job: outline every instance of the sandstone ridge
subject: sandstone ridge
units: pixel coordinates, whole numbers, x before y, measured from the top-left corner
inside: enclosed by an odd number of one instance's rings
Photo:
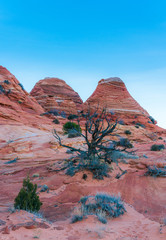
[[[35,98],[33,98],[30,94],[26,92],[22,84],[17,80],[15,76],[10,73],[7,69],[1,66],[0,67],[0,122],[3,123],[9,123],[15,121],[18,123],[33,125],[40,123],[44,121],[44,118],[40,117],[40,114],[44,112],[44,110],[38,103]]]

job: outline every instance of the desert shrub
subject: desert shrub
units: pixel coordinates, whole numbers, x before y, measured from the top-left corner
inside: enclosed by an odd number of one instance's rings
[[[131,131],[130,130],[126,130],[123,132],[127,135],[131,135]]]
[[[47,112],[45,113],[50,114],[51,114],[55,116],[58,116],[59,114],[59,113],[57,109],[52,109]]]
[[[159,140],[163,140],[163,138],[162,137],[158,137]]]
[[[68,134],[68,138],[72,138],[79,137],[80,136],[80,132],[77,132],[75,129],[73,130],[74,129],[70,130]]]
[[[4,83],[8,85],[10,84],[10,81],[8,80],[4,80]]]
[[[20,86],[23,91],[25,91],[24,86],[20,83],[17,84]]]
[[[82,221],[83,220],[83,216],[75,215],[73,215],[71,221],[71,223],[76,223],[74,222]]]
[[[149,116],[149,118],[151,121],[151,123],[155,124],[155,119],[151,116]]]
[[[96,215],[99,221],[100,221],[105,224],[107,223],[107,218],[114,218],[118,217],[126,212],[126,210],[122,201],[120,197],[118,196],[110,195],[106,193],[99,193],[94,196],[86,196],[81,198],[79,202],[79,207],[77,208],[77,212],[80,212],[79,217],[81,217],[81,220],[88,215]],[[74,216],[76,216],[73,220],[77,220],[77,216],[75,214]]]
[[[146,126],[145,125],[138,122],[139,123],[136,123],[135,127],[138,126],[139,127],[146,128]]]
[[[78,117],[78,115],[72,114],[71,113],[68,117],[68,121],[69,120],[77,119]]]
[[[59,116],[59,113],[57,109],[52,109],[48,111],[41,114],[39,115],[43,116],[46,115],[50,115],[50,114],[55,116]]]
[[[36,192],[37,189],[37,185],[30,182],[30,180],[28,176],[27,178],[23,180],[23,186],[20,191],[18,195],[15,199],[14,202],[15,200],[14,206],[16,209],[20,209],[28,211],[37,212],[39,211],[42,204],[39,199],[39,197]]]
[[[63,130],[65,134],[71,133],[70,132],[71,130],[75,130],[75,132],[81,133],[81,129],[79,125],[73,122],[69,122],[71,121],[67,122],[63,125]]]
[[[122,119],[117,122],[121,125],[124,125],[124,121]]]
[[[162,144],[157,145],[159,144],[157,144],[155,144],[151,146],[151,151],[162,151],[160,150],[165,149],[165,146]]]
[[[66,118],[66,112],[63,111],[59,114],[64,118]]]
[[[101,210],[99,210],[97,214],[96,214],[98,219],[101,223],[106,224],[107,222],[107,220],[105,212]]]
[[[3,86],[1,84],[0,86],[0,94],[5,93],[5,90]]]
[[[16,157],[16,158],[5,163],[5,164],[9,164],[16,163],[18,159],[18,157]]]
[[[60,123],[58,119],[54,119],[53,122],[53,123],[58,124]]]
[[[130,142],[129,139],[125,138],[120,138],[120,141],[117,142],[117,146],[119,146],[127,148],[133,148],[133,146]]]
[[[151,167],[152,166],[148,166],[147,170],[145,174],[145,176],[149,176],[158,177],[162,176],[166,177],[166,166],[163,168],[159,168],[155,166]]]
[[[72,176],[76,175],[74,174],[79,171],[78,167],[76,167],[72,165],[72,166],[67,167],[66,174],[67,175]]]
[[[88,170],[92,172],[93,176],[94,179],[103,180],[104,178],[109,176],[108,174],[110,170],[110,169],[107,163],[103,162],[101,162],[97,159],[95,159],[91,161],[85,161],[87,160],[80,162],[82,163],[77,164],[77,165],[72,162],[69,162],[67,167],[66,174],[72,176],[73,176],[78,172],[81,170]]]
[[[110,176],[108,174],[110,169],[107,163],[103,162],[101,162],[97,159],[95,159],[87,163],[83,164],[82,164],[81,168],[84,169],[86,169],[92,172],[93,176],[94,179],[103,180],[105,176],[106,177]]]

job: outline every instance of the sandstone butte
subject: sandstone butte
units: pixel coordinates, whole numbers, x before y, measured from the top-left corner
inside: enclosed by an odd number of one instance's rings
[[[5,68],[1,66],[0,67],[0,122],[5,123],[13,122],[13,121],[18,124],[22,123],[24,124],[33,125],[37,125],[43,122],[48,122],[49,120],[44,117],[41,117],[40,114],[44,113],[44,109],[39,105],[35,98],[34,98],[28,93],[26,91],[20,82]]]
[[[119,165],[122,170],[127,170],[127,173],[119,179],[115,178],[119,171],[117,165],[113,163],[113,169],[110,173],[110,177],[100,181],[92,178],[92,174],[89,171],[79,172],[73,177],[65,175],[65,171],[57,171],[63,162],[70,157],[65,148],[60,147],[52,135],[51,130],[55,127],[62,139],[63,143],[72,146],[81,146],[84,142],[82,137],[70,139],[63,135],[62,128],[63,124],[66,120],[59,117],[60,124],[56,125],[48,118],[40,115],[49,110],[49,106],[40,104],[20,86],[18,81],[9,71],[0,66],[0,170],[0,240],[20,240],[24,239],[59,240],[88,240],[92,239],[119,240],[166,240],[166,227],[165,223],[166,215],[166,178],[158,177],[143,176],[148,166],[153,166],[162,167],[166,165],[166,150],[155,152],[150,151],[151,144],[165,144],[166,138],[166,131],[151,123],[147,123],[148,113],[143,109],[139,105],[129,94],[126,89],[123,82],[119,79],[115,81],[105,80],[101,80],[95,92],[88,100],[95,106],[98,102],[96,95],[97,93],[101,106],[105,106],[106,99],[108,108],[120,117],[124,116],[124,125],[118,123],[116,133],[123,137],[126,137],[130,140],[134,147],[136,158],[129,158],[124,161],[119,160]],[[106,225],[99,222],[95,216],[89,216],[83,221],[71,224],[71,216],[74,208],[82,196],[93,195],[98,192],[105,192],[111,194],[116,194],[120,193],[125,205],[127,212],[121,217],[114,219],[110,219]],[[32,213],[24,211],[13,211],[13,203],[22,185],[23,180],[28,173],[32,182],[37,184],[39,197],[43,204],[40,211],[43,217],[36,216]],[[136,115],[136,121],[144,121],[145,127],[136,128],[132,118]],[[47,100],[49,90],[52,97],[55,92],[51,93],[51,85],[47,79],[49,85],[44,87],[47,89],[46,98]],[[45,184],[49,187],[49,192],[40,192],[41,187]],[[80,107],[81,103],[78,98],[72,97],[74,103]],[[67,99],[67,97],[62,95],[58,95],[58,99]],[[130,130],[132,135],[126,136],[125,130]],[[87,176],[86,182],[82,177],[84,172]],[[57,108],[61,111],[65,111],[66,105],[65,108]],[[102,92],[105,91],[104,98]],[[115,86],[109,83],[114,83]]]
[[[150,127],[152,122],[149,118],[149,115],[147,111],[141,107],[135,99],[131,96],[126,87],[124,83],[121,79],[117,77],[112,77],[114,78],[102,79],[100,80],[96,89],[93,93],[87,100],[84,104],[84,108],[88,108],[87,107],[89,104],[91,108],[96,108],[98,107],[102,109],[104,106],[111,115],[112,113],[112,118],[114,119],[118,119],[122,121],[126,124],[133,124],[140,123]]]
[[[77,114],[77,110],[81,109],[82,101],[80,97],[70,86],[66,84],[66,82],[60,79],[56,78],[46,78],[42,80],[38,81],[32,90],[30,94],[32,95],[45,110],[47,112],[55,109],[61,112],[59,113],[64,112],[69,115],[70,114]]]

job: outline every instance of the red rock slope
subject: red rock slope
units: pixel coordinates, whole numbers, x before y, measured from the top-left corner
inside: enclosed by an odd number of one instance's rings
[[[78,109],[80,109],[82,102],[82,101],[79,95],[69,86],[63,80],[56,78],[46,78],[44,79],[39,81],[32,90],[30,94],[34,97],[35,97],[38,102],[45,110],[45,111],[49,111],[55,109],[60,111],[60,112],[64,111],[68,114],[76,114]]]
[[[23,87],[15,77],[15,76],[10,73],[7,69],[1,66],[0,67],[0,123],[9,123],[15,121],[19,122],[20,123],[33,125],[44,121],[45,118],[40,116],[40,114],[44,112],[43,108],[38,104],[36,100],[25,91]]]
[[[84,105],[85,106],[89,103],[92,108],[97,106],[99,103],[99,107],[106,107],[109,112],[114,114],[125,121],[128,124],[134,121],[137,122],[145,122],[147,123],[149,119],[148,118],[149,115],[147,111],[140,106],[129,93],[124,83],[120,78],[115,77],[113,78],[103,79],[99,81],[98,85],[96,89],[92,95],[87,100]]]

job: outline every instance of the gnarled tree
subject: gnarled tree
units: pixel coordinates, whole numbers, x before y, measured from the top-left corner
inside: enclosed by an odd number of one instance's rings
[[[69,174],[74,176],[75,171],[80,170],[80,168],[88,169],[93,172],[95,178],[103,179],[103,176],[108,176],[109,168],[107,164],[112,162],[114,160],[110,157],[115,150],[116,152],[117,143],[110,138],[110,136],[115,136],[114,131],[117,125],[117,121],[113,122],[111,119],[111,114],[108,114],[105,108],[99,111],[99,108],[97,108],[92,112],[89,106],[87,112],[81,111],[78,116],[77,121],[79,125],[84,125],[84,130],[79,134],[84,138],[85,142],[84,144],[85,150],[83,147],[77,148],[73,147],[63,144],[61,139],[56,130],[54,128],[53,133],[54,137],[57,139],[60,145],[69,149],[74,153],[76,153],[74,159],[77,159],[79,163],[77,166],[73,166],[73,163],[70,162],[70,167]],[[73,130],[76,131],[78,130]]]

